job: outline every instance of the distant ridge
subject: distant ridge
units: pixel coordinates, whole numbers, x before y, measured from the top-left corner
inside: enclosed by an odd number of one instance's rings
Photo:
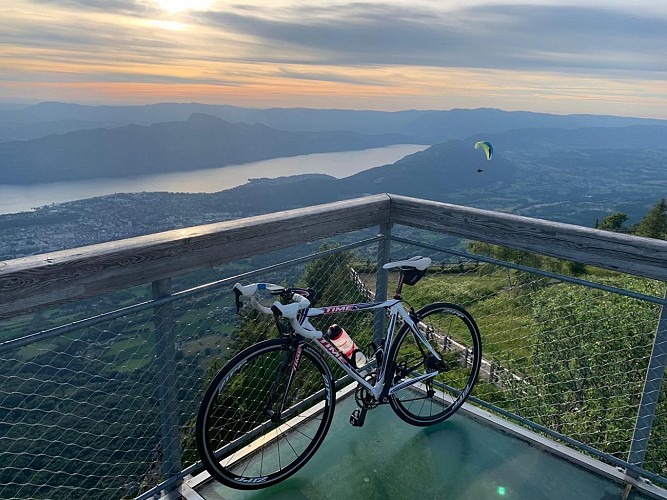
[[[667,127],[651,126],[632,126],[620,128],[586,128],[573,130],[541,129],[508,132],[496,135],[483,135],[493,142],[495,149],[494,159],[488,162],[479,151],[474,150],[476,135],[463,141],[448,141],[410,155],[393,164],[376,167],[342,179],[325,176],[295,177],[255,182],[211,195],[212,199],[224,200],[240,210],[253,213],[253,199],[261,198],[278,210],[351,198],[364,195],[388,192],[433,200],[517,213],[592,226],[597,217],[607,216],[606,210],[621,210],[629,214],[644,213],[650,205],[662,196],[667,185],[667,142],[665,138]]]
[[[466,141],[450,141],[410,155],[393,164],[376,167],[342,179],[323,175],[313,176],[299,176],[270,180],[257,181],[211,195],[230,201],[242,211],[253,211],[253,200],[260,198],[267,203],[284,209],[352,198],[369,194],[392,193],[444,201],[453,193],[465,191],[495,188],[499,189],[512,183],[517,173],[516,164],[501,157],[488,162]]]
[[[396,132],[420,138],[428,143],[440,142],[450,139],[462,139],[475,134],[497,134],[514,130],[537,129],[566,129],[626,127],[636,125],[646,125],[667,126],[667,120],[635,118],[601,115],[582,114],[578,115],[559,115],[520,111],[505,111],[498,109],[487,108],[471,109],[454,109],[450,111],[439,111],[427,113],[411,122],[407,126],[397,129]]]
[[[593,127],[574,129],[543,128],[539,129],[519,129],[497,134],[482,136],[486,139],[490,139],[495,147],[499,150],[533,150],[537,151],[541,148],[545,150],[581,149],[589,150],[600,149],[667,149],[667,125],[634,125],[625,127]],[[481,136],[473,136],[472,142],[475,137],[481,138]]]
[[[105,214],[104,220],[134,220],[133,228],[144,228],[128,236],[227,219],[240,214],[247,216],[352,198],[366,194],[386,192],[588,226],[615,212],[627,213],[630,223],[637,223],[657,201],[664,196],[667,188],[667,149],[664,137],[665,127],[631,126],[622,128],[585,128],[574,130],[532,129],[481,135],[495,144],[494,160],[487,161],[479,150],[474,150],[475,135],[461,141],[448,141],[408,156],[392,165],[381,166],[341,179],[325,175],[307,175],[269,179],[255,179],[245,185],[215,193],[139,193],[90,199],[54,207],[45,207],[36,211],[0,217],[3,227],[19,227],[42,224],[51,230],[60,223],[64,232],[71,231],[71,219],[77,217],[78,224],[90,226],[90,210]],[[193,116],[192,122],[211,120],[203,116]],[[172,222],[165,220],[164,214],[169,214]]]
[[[277,129],[293,131],[348,131],[367,134],[399,133],[413,138],[415,142],[432,144],[452,139],[463,139],[476,133],[493,134],[516,129],[545,128],[618,127],[636,125],[667,125],[666,120],[583,114],[577,115],[559,115],[521,111],[507,111],[489,108],[440,110],[410,110],[393,112],[362,110],[289,108],[263,109],[193,103],[165,103],[137,106],[87,106],[76,104],[47,102],[18,109],[0,110],[0,141],[32,139],[42,137],[48,133],[64,133],[83,129],[120,127],[131,124],[148,125],[161,122],[184,121],[193,113],[203,113],[235,123],[261,124]]]

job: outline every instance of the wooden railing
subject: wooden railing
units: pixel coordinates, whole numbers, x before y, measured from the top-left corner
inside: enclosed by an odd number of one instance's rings
[[[29,311],[171,277],[195,270],[300,244],[339,234],[389,223],[405,225],[469,239],[525,250],[645,277],[667,281],[667,241],[643,238],[554,222],[388,194],[383,194],[237,220],[170,231],[123,240],[0,262],[0,319],[15,316]]]
[[[460,206],[391,195],[391,222],[498,245],[504,246],[645,277],[667,281],[667,241],[643,238],[567,224]]]

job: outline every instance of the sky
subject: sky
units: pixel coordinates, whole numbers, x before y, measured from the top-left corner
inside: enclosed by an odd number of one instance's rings
[[[667,0],[537,0],[533,1],[427,0],[362,1],[228,0],[0,0],[0,105],[54,101],[88,104],[138,104],[162,102],[195,102],[256,107],[295,107],[385,110],[474,108],[485,107],[566,114],[587,113],[667,119]]]

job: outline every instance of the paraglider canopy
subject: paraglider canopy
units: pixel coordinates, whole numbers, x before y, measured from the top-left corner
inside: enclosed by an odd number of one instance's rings
[[[486,141],[479,141],[475,143],[475,149],[477,149],[481,147],[485,152],[487,160],[491,160],[491,159],[493,155],[493,147],[490,142]]]

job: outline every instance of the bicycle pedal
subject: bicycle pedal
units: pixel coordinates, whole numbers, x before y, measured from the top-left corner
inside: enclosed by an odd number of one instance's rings
[[[362,427],[364,425],[366,413],[366,410],[355,409],[352,413],[349,420],[351,425],[358,427]]]

